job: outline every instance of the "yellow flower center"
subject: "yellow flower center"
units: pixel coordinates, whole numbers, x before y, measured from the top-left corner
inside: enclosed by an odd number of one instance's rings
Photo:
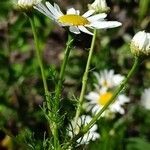
[[[111,99],[112,95],[112,93],[110,92],[106,92],[108,93],[105,93],[99,96],[98,103],[98,104],[103,105],[104,105]]]
[[[87,19],[81,16],[72,14],[68,14],[70,15],[64,15],[60,17],[59,17],[58,21],[63,24],[65,24],[75,26],[85,25],[90,23]]]

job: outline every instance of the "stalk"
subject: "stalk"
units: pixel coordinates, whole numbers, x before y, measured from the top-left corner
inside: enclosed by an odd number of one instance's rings
[[[54,108],[55,106],[54,110],[56,118],[60,119],[59,118],[59,106],[61,97],[62,87],[64,79],[65,71],[66,67],[69,57],[70,52],[72,48],[74,39],[73,38],[69,33],[68,38],[68,40],[66,46],[64,57],[63,62],[61,67],[61,71],[60,71],[58,83],[56,86],[55,91],[55,104]],[[57,150],[61,149],[60,148],[58,134],[58,123],[56,122],[54,122],[54,141],[55,149],[57,146]]]
[[[94,29],[94,34],[92,39],[91,46],[89,52],[89,54],[85,70],[82,80],[82,87],[80,95],[79,100],[77,107],[77,109],[75,117],[75,124],[76,124],[80,114],[81,110],[84,97],[87,85],[88,76],[89,72],[90,62],[91,64],[91,59],[93,54],[94,48],[96,37],[96,29]]]

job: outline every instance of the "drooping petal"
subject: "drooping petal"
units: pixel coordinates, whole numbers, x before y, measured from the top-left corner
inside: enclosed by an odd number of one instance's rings
[[[98,29],[104,29],[111,28],[118,27],[122,25],[120,22],[114,21],[97,21],[90,24],[90,26],[91,26]],[[88,26],[87,24],[86,26]]]
[[[93,33],[89,31],[83,26],[78,26],[79,30],[83,32],[88,34],[93,35]]]
[[[76,34],[80,34],[80,32],[78,28],[74,26],[70,26],[69,29],[69,31]]]

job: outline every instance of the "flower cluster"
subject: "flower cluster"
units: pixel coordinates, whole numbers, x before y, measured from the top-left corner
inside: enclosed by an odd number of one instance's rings
[[[110,100],[113,94],[115,87],[119,85],[122,81],[125,78],[119,74],[114,74],[114,70],[109,70],[111,71],[105,70],[99,73],[94,73],[95,76],[98,82],[98,84],[95,84],[95,91],[92,91],[88,93],[85,97],[88,101],[88,102],[84,104],[84,108],[85,107],[87,111],[91,111],[93,115],[95,114],[102,109],[105,104]],[[125,95],[124,94],[120,94],[113,104],[110,105],[108,109],[101,115],[109,118],[114,117],[115,113],[117,113],[124,114],[125,112],[124,108],[122,107],[125,103],[129,102],[129,98]]]

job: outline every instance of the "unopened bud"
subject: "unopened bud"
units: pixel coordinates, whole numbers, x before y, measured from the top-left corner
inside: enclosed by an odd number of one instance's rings
[[[135,35],[131,41],[131,46],[130,44],[131,51],[135,56],[148,55],[146,56],[150,55],[150,33],[146,33],[145,31],[139,31],[139,32],[135,34]]]
[[[34,5],[35,5],[41,2],[41,0],[18,0],[18,4],[17,4],[19,8],[20,9],[24,11],[28,11],[32,9]]]
[[[110,9],[107,5],[106,0],[95,0],[93,3],[88,5],[89,9],[89,10],[93,10],[97,13],[100,13],[105,12],[106,13],[110,11]]]

